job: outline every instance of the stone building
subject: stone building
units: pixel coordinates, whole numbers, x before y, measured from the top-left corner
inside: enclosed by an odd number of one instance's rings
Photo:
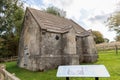
[[[82,62],[94,62],[96,61],[98,57],[95,45],[91,31],[87,31],[84,29],[79,25],[72,20],[67,19],[62,17],[60,17],[34,9],[30,8],[27,8],[26,11],[23,23],[20,40],[19,45],[19,52],[18,65],[23,68],[34,71],[42,71],[50,69],[56,68],[60,65],[76,65],[81,63]]]

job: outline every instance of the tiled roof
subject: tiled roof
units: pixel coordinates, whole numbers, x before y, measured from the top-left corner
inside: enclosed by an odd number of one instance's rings
[[[47,29],[49,31],[58,32],[59,33],[63,33],[67,31],[69,31],[69,29],[73,27],[75,30],[77,34],[79,34],[87,30],[84,29],[79,25],[72,20],[67,19],[62,17],[56,16],[52,14],[47,13],[42,11],[30,8],[27,8],[31,13],[32,14],[34,18],[40,26],[42,29]]]

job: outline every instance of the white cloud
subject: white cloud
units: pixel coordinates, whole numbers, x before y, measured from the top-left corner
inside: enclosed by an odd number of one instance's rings
[[[109,41],[114,41],[114,38],[116,34],[115,33],[115,32],[108,31],[110,30],[108,28],[103,25],[105,24],[100,24],[102,23],[95,21],[97,22],[91,23],[93,22],[86,21],[87,26],[88,25],[93,25],[91,26],[90,26],[86,29],[90,29],[94,30],[99,31],[104,35],[102,36],[111,40]]]
[[[113,36],[115,36],[115,33],[113,32],[109,32],[107,28],[105,26],[104,22],[110,14],[116,10],[116,5],[120,0],[42,0],[42,1],[42,3],[43,5],[33,5],[34,8],[38,8],[42,6],[42,8],[45,8],[52,5],[64,10],[67,12],[67,18],[70,18],[74,20],[79,24],[85,28],[87,29],[91,29],[100,31],[104,36],[105,37],[111,39],[109,40],[113,40]],[[38,0],[40,1],[41,1],[41,0]]]

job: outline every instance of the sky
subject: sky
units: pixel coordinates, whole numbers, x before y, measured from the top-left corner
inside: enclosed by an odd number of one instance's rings
[[[118,4],[120,1],[120,0],[26,0],[24,5],[26,6],[24,7],[31,7],[37,9],[44,9],[50,6],[54,6],[65,11],[66,11],[66,17],[73,20],[87,30],[91,29],[93,30],[100,31],[103,35],[104,38],[108,38],[110,41],[114,41],[114,37],[115,39],[116,33],[113,31],[109,31],[109,30],[106,26],[106,22],[108,17],[114,12],[117,10],[118,10]]]

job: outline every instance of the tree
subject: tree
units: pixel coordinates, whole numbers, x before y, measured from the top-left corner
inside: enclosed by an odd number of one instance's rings
[[[120,41],[120,35],[117,35],[115,39],[116,41]]]
[[[0,41],[0,47],[1,45],[0,49],[0,53],[5,53],[2,55],[9,55],[7,56],[11,55],[15,55],[17,54],[18,42],[19,37],[20,33],[20,28],[22,23],[23,17],[24,12],[22,8],[22,3],[20,1],[16,0],[0,0],[0,36],[3,40],[4,39],[1,43]]]
[[[109,39],[108,38],[104,38],[104,42],[109,43]]]
[[[65,17],[66,16],[66,12],[56,7],[52,6],[45,9],[47,10],[44,10],[48,13],[50,13],[61,17]]]
[[[113,30],[117,32],[117,34],[120,34],[120,12],[116,12],[114,13],[108,18],[107,22],[107,26],[108,26],[110,30]]]
[[[96,43],[96,44],[101,43],[105,42],[104,41],[103,35],[98,31],[92,31],[93,35],[95,36],[94,39]]]

